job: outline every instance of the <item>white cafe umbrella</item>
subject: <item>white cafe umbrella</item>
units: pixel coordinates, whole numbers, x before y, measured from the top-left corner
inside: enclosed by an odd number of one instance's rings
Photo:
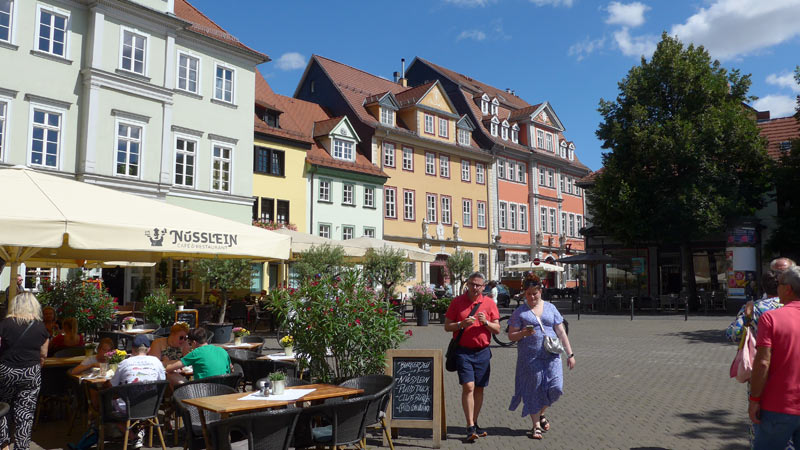
[[[291,238],[260,228],[143,197],[39,172],[22,167],[0,169],[0,183],[6,195],[0,197],[0,254],[15,274],[18,263],[42,261],[70,261],[81,263],[87,260],[103,261],[156,262],[166,257],[196,258],[247,258],[259,260],[289,259]]]
[[[291,248],[292,255],[305,252],[316,246],[326,245],[342,247],[346,256],[355,257],[361,257],[366,253],[366,249],[361,247],[349,245],[350,240],[335,240],[293,230],[283,228],[281,229],[273,230],[277,233],[292,237]]]
[[[416,247],[404,244],[364,236],[359,238],[348,240],[349,245],[365,249],[378,249],[387,247],[390,248],[403,251],[405,256],[409,261],[430,262],[436,260],[436,255]]]
[[[532,271],[555,272],[563,272],[564,268],[556,265],[542,262],[536,265],[531,261],[516,264],[511,266],[505,267],[504,270],[511,271]]]

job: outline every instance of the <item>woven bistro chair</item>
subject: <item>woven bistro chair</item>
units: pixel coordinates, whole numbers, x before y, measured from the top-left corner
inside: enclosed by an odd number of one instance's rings
[[[220,414],[207,411],[201,411],[194,407],[183,404],[182,400],[186,399],[222,395],[236,393],[235,389],[223,384],[211,383],[204,383],[201,379],[198,383],[186,383],[176,387],[173,394],[173,400],[177,413],[182,417],[186,434],[183,449],[199,450],[204,448],[205,444],[202,432],[202,425],[199,414],[203,413],[207,424],[220,420]],[[177,428],[175,438],[177,441]]]
[[[340,384],[340,386],[361,389],[365,392],[360,396],[372,396],[374,400],[370,405],[366,415],[365,427],[378,427],[382,428],[388,442],[391,450],[395,450],[393,444],[390,431],[385,420],[386,410],[396,382],[394,378],[388,375],[367,375],[348,380]]]
[[[298,408],[289,408],[239,415],[217,421],[208,425],[209,440],[215,450],[230,450],[234,448],[242,448],[242,443],[247,443],[246,448],[253,450],[286,450],[290,445],[299,416],[302,410]],[[238,437],[244,437],[244,442],[234,440]]]
[[[357,445],[359,447],[364,448],[365,427],[366,417],[370,404],[374,401],[374,396],[361,396],[340,401],[303,408],[295,430],[292,446],[296,448],[304,448],[324,446],[334,448],[341,446]]]
[[[98,450],[104,450],[104,425],[108,423],[125,423],[125,430],[123,444],[123,449],[126,449],[130,430],[137,424],[144,424],[151,428],[150,444],[152,448],[152,427],[156,427],[162,448],[166,450],[166,446],[158,419],[158,415],[165,391],[170,384],[167,380],[161,381],[134,383],[112,387],[99,392],[100,398]],[[120,411],[117,400],[121,400],[126,406],[124,411]]]

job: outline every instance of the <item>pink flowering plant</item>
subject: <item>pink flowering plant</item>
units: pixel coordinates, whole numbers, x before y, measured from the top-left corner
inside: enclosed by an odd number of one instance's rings
[[[312,377],[321,382],[333,382],[361,375],[384,373],[386,350],[395,348],[410,335],[403,332],[401,320],[388,303],[384,301],[370,288],[366,277],[357,269],[346,269],[339,275],[319,275],[303,280],[297,289],[275,288],[268,298],[272,301],[272,306],[294,340],[294,352],[311,357],[297,359],[302,369],[310,368]]]
[[[232,333],[233,333],[235,337],[242,337],[249,336],[250,332],[246,329],[243,327],[236,327],[232,329]]]
[[[430,286],[423,284],[416,284],[411,289],[411,301],[415,309],[421,309],[430,310],[435,299],[435,295],[434,292]]]
[[[42,306],[50,306],[55,309],[58,318],[73,317],[77,319],[79,331],[91,337],[96,336],[97,331],[105,328],[110,325],[113,315],[118,308],[117,299],[111,296],[105,288],[99,289],[94,285],[77,280],[72,280],[53,282],[46,282],[37,297]]]
[[[127,325],[127,324],[134,325],[136,324],[136,318],[132,316],[128,316],[123,319],[122,322]]]

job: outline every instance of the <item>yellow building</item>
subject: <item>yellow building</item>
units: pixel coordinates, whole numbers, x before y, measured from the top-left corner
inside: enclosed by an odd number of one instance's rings
[[[418,246],[437,254],[437,261],[430,263],[414,263],[413,275],[406,285],[421,282],[439,285],[449,284],[448,274],[444,268],[448,256],[458,249],[472,253],[474,268],[486,273],[491,271],[490,250],[493,242],[489,206],[491,156],[477,146],[471,136],[475,126],[467,116],[459,116],[440,83],[436,81],[409,88],[403,79],[393,82],[319,56],[313,56],[294,95],[299,98],[320,103],[334,114],[350,116],[362,142],[359,149],[388,175],[383,197],[384,239]]]

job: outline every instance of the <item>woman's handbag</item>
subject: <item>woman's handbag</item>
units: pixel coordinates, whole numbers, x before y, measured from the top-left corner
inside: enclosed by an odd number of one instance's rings
[[[756,349],[756,338],[750,326],[745,326],[743,334],[739,344],[739,347],[730,369],[730,376],[741,383],[747,382],[751,377]]]
[[[456,351],[458,347],[458,344],[464,332],[464,329],[461,329],[456,337],[451,339],[448,346],[447,350],[445,354],[445,369],[450,372],[453,372],[457,370],[457,364]],[[479,301],[472,309],[468,315],[468,317],[473,315],[478,308],[479,308],[481,304]]]
[[[545,334],[543,325],[540,319],[536,314],[531,311],[536,318],[542,330],[543,336],[543,345],[546,351],[555,354],[567,353],[566,352],[563,345],[558,337],[550,337]]]

